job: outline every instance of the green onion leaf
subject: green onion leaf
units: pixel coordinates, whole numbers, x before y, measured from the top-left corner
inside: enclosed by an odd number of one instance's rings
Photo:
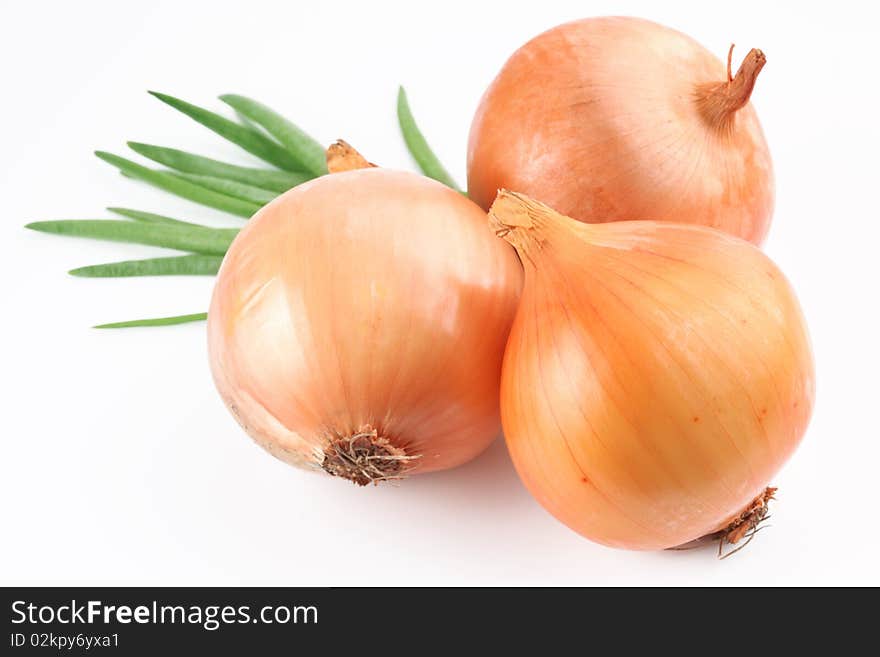
[[[451,176],[442,165],[431,149],[416,123],[409,106],[405,90],[401,85],[398,92],[397,109],[398,119],[401,131],[407,146],[412,156],[425,176],[432,178],[448,186],[457,191],[461,191]]]
[[[264,129],[257,124],[239,111],[235,111],[236,117],[241,124],[261,134],[267,134]]]
[[[220,95],[221,100],[242,115],[260,126],[281,143],[295,159],[300,167],[318,176],[327,173],[326,162],[326,150],[322,145],[291,122],[273,110],[262,104],[244,96],[233,94]]]
[[[56,220],[30,223],[24,227],[37,231],[61,235],[142,244],[210,255],[224,255],[239,229],[218,229],[199,227],[141,223],[119,220]]]
[[[261,159],[282,169],[293,171],[300,169],[296,160],[290,153],[277,143],[253,129],[242,125],[215,113],[166,94],[150,91],[149,93],[163,102],[178,110],[230,141]]]
[[[200,255],[190,255],[115,262],[82,267],[70,270],[71,275],[82,277],[124,277],[147,276],[192,275],[216,275],[222,262],[222,256]]]
[[[184,173],[172,172],[172,175],[210,190],[262,206],[276,198],[279,194],[260,188],[222,178]]]
[[[193,314],[147,319],[134,320],[97,325],[92,328],[99,329],[111,329],[137,327],[145,327],[164,326],[180,324],[189,322],[204,321],[207,319],[207,313],[198,313]]]
[[[174,225],[206,227],[201,225],[189,222],[182,221],[153,213],[118,207],[108,207],[107,210],[113,213],[138,221],[148,223]]]
[[[163,190],[194,202],[228,212],[246,218],[251,217],[261,206],[256,204],[215,192],[181,179],[170,172],[150,169],[125,158],[109,153],[101,151],[95,151],[98,157],[116,167],[124,174],[151,184]]]
[[[223,178],[279,193],[281,193],[314,177],[313,175],[303,172],[293,172],[238,166],[179,150],[135,142],[127,142],[130,148],[141,155],[171,168],[185,173]]]

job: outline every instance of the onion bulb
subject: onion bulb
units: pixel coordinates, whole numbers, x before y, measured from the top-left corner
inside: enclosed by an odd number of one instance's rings
[[[759,249],[747,242],[706,227],[652,221],[585,224],[566,217],[522,195],[501,191],[489,213],[494,232],[515,247],[525,267],[524,290],[506,348],[501,385],[501,410],[504,433],[517,471],[532,495],[556,517],[582,535],[608,546],[644,550],[675,547],[707,535],[732,544],[755,530],[774,491],[767,484],[799,444],[807,426],[814,400],[814,372],[808,335],[797,300],[785,277]]]
[[[340,143],[329,155],[331,173],[288,191],[260,210],[232,243],[219,272],[208,317],[210,361],[217,388],[233,415],[256,442],[282,461],[346,478],[360,485],[458,466],[478,455],[500,432],[498,389],[504,345],[522,284],[522,270],[512,249],[491,234],[483,211],[461,194],[422,176],[378,168],[346,169],[370,165]]]
[[[543,33],[513,53],[484,95],[472,123],[468,154],[468,189],[471,198],[487,210],[500,187],[521,191],[580,221],[595,223],[623,220],[659,220],[708,225],[760,245],[767,231],[774,204],[774,184],[771,159],[759,121],[749,99],[766,57],[758,50],[749,51],[736,75],[732,75],[729,52],[727,67],[704,47],[680,32],[637,18],[605,17],[567,23]]]

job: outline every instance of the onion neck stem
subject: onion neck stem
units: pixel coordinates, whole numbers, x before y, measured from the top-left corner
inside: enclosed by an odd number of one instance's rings
[[[753,49],[749,51],[735,75],[731,75],[731,61],[733,50],[732,45],[728,54],[728,80],[720,83],[710,83],[698,85],[696,92],[697,104],[701,114],[710,125],[725,130],[730,128],[736,112],[747,104],[753,91],[758,75],[766,63],[766,57],[760,49]]]
[[[329,146],[326,152],[326,162],[329,174],[347,171],[376,167],[376,165],[371,163],[364,158],[358,151],[345,141],[340,139]]]
[[[533,262],[534,251],[541,249],[548,239],[550,233],[560,225],[580,226],[578,222],[558,213],[551,208],[523,194],[501,188],[488,213],[490,230],[513,246],[523,263]]]

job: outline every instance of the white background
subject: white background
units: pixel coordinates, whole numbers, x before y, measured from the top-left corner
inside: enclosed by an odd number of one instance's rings
[[[4,2],[0,19],[0,61],[3,66],[0,155],[2,331],[0,498],[0,584],[40,585],[672,584],[880,584],[878,503],[878,254],[880,189],[876,11],[870,3],[666,2],[280,2]],[[631,553],[599,547],[575,535],[543,511],[518,482],[500,439],[484,456],[459,470],[413,478],[398,487],[360,488],[293,469],[263,453],[238,429],[214,392],[206,360],[204,324],[112,332],[89,329],[97,322],[203,311],[209,301],[211,278],[94,280],[68,277],[70,267],[161,253],[155,249],[54,237],[25,231],[24,222],[43,219],[105,217],[103,206],[122,205],[220,225],[240,222],[123,178],[91,154],[96,147],[125,154],[125,139],[164,144],[247,163],[248,157],[144,92],[155,88],[219,110],[215,96],[229,91],[251,95],[282,111],[325,143],[343,136],[373,160],[390,167],[412,168],[398,133],[394,110],[397,84],[406,84],[415,115],[440,157],[463,183],[467,130],[479,96],[509,54],[526,39],[564,20],[610,13],[640,15],[686,31],[723,58],[732,40],[740,57],[754,45],[769,56],[753,97],[776,161],[778,204],[766,250],[793,281],[808,318],[816,352],[818,389],[816,412],[802,447],[775,481],[781,488],[772,527],[734,558],[718,563],[711,550],[682,553]]]

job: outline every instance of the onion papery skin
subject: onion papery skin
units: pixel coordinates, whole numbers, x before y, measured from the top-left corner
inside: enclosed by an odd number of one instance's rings
[[[468,188],[470,197],[487,210],[501,187],[525,193],[580,221],[598,223],[622,220],[662,220],[711,226],[760,245],[767,233],[774,205],[774,178],[770,154],[756,112],[744,92],[745,106],[725,111],[713,101],[706,105],[708,87],[721,85],[722,98],[728,76],[726,65],[693,39],[677,31],[637,18],[605,17],[566,23],[543,33],[514,52],[484,94],[471,126],[468,155]]]
[[[558,519],[592,541],[619,548],[650,550],[674,547],[722,530],[759,495],[798,445],[806,429],[814,400],[814,367],[807,330],[796,297],[782,273],[757,247],[713,229],[659,222],[580,223],[518,195],[502,192],[489,214],[497,232],[517,248],[525,267],[525,286],[508,343],[502,373],[501,406],[504,433],[516,470],[534,497]]]
[[[405,474],[440,470],[461,464],[481,453],[500,432],[498,393],[503,350],[522,284],[522,269],[512,248],[496,239],[487,226],[485,213],[462,195],[420,175],[375,168],[330,174],[290,190],[260,210],[232,243],[219,272],[208,317],[209,352],[213,375],[221,397],[250,436],[276,457],[294,465],[320,469],[331,440],[372,432],[406,454]]]

